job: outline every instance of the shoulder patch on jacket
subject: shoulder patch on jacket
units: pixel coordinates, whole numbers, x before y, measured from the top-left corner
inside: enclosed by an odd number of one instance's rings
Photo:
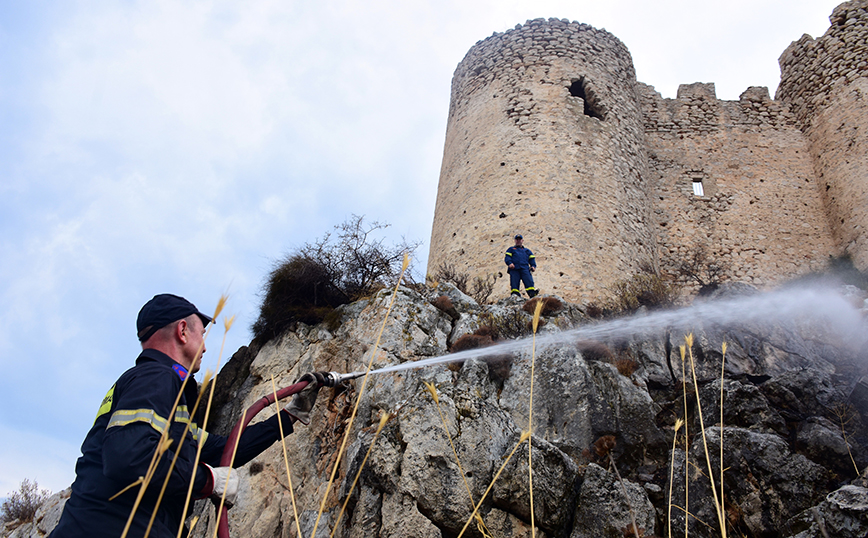
[[[109,412],[111,409],[115,387],[113,384],[102,401],[100,406],[96,417],[94,423],[103,415]]]

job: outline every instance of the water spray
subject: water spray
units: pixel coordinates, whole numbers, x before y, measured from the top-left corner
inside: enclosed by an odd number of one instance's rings
[[[798,323],[819,326],[840,338],[842,343],[859,346],[865,342],[865,320],[862,313],[837,291],[830,287],[788,289],[718,300],[699,301],[690,306],[677,309],[656,311],[608,321],[592,323],[573,329],[536,336],[537,346],[542,348],[575,344],[584,340],[607,341],[655,337],[667,331],[688,333],[699,327],[713,327],[718,330],[746,327],[753,329],[771,324]],[[467,350],[451,354],[402,363],[372,370],[371,374],[389,373],[441,364],[522,352],[530,348],[532,339],[527,338],[499,343],[492,346]],[[342,374],[352,379],[359,376],[359,372],[352,374]]]

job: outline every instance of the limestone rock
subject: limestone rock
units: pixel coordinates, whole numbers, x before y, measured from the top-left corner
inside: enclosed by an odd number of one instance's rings
[[[828,494],[825,500],[817,506],[801,513],[790,521],[787,526],[789,531],[785,536],[789,538],[823,538],[823,529],[826,536],[841,538],[862,538],[868,535],[868,489],[851,485],[847,485]]]

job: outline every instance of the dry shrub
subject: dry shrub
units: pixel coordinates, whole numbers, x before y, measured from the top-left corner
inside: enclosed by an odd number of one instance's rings
[[[449,352],[454,353],[462,351],[490,346],[494,344],[494,340],[489,335],[465,334],[458,338],[450,347]],[[447,363],[447,368],[455,372],[459,371],[463,365],[465,361],[455,361]]]
[[[480,336],[488,336],[493,340],[497,340],[497,335],[492,327],[487,325],[483,325],[476,329],[473,334]]]
[[[448,315],[455,320],[459,320],[460,316],[452,301],[449,297],[445,295],[441,295],[434,300],[431,304]]]
[[[607,314],[603,304],[595,301],[590,303],[586,306],[585,311],[586,315],[591,318],[598,319],[606,316]]]
[[[530,335],[532,331],[530,325],[527,321],[525,316],[520,310],[511,310],[502,315],[498,315],[486,312],[480,315],[479,319],[480,325],[488,328],[494,340],[515,339],[524,337]]]
[[[488,304],[490,297],[493,292],[497,278],[497,274],[491,274],[485,277],[475,277],[471,279],[469,273],[461,271],[454,265],[443,261],[434,271],[433,275],[430,275],[430,280],[448,282],[452,284],[463,293],[470,296],[479,304]]]
[[[432,305],[439,309],[443,311],[447,311],[453,309],[454,305],[449,297],[445,295],[441,295],[432,301]]]
[[[616,445],[616,439],[614,435],[604,435],[596,440],[593,444],[594,452],[601,460],[607,458],[609,453]]]
[[[620,374],[628,378],[632,376],[634,372],[638,369],[639,365],[635,360],[629,358],[625,358],[617,358],[612,361],[612,363],[616,368]]]
[[[612,362],[614,359],[614,355],[607,345],[599,341],[587,340],[582,340],[575,343],[578,350],[586,360]]]
[[[513,356],[509,354],[486,357],[484,361],[488,364],[489,379],[502,389],[503,383],[509,376],[511,372],[511,368],[513,361]]]
[[[672,286],[657,274],[641,273],[626,280],[616,282],[610,289],[613,296],[611,300],[615,310],[625,312],[632,312],[643,306],[650,308],[666,307],[673,303],[675,296]]]
[[[25,478],[21,483],[18,490],[9,494],[8,498],[4,500],[0,508],[0,521],[9,522],[17,520],[23,523],[31,522],[38,508],[52,495],[49,490],[39,490],[37,482]]]
[[[672,306],[678,294],[671,284],[658,274],[654,273],[642,272],[624,280],[617,281],[608,288],[608,298],[590,303],[586,308],[586,314],[592,318],[602,318],[630,314],[642,307],[650,309],[661,308]]]
[[[541,316],[549,316],[556,314],[564,309],[564,304],[556,298],[552,297],[536,297],[526,302],[522,308],[525,312],[532,314],[534,313],[538,302],[542,302],[543,306],[541,312]]]
[[[497,274],[491,274],[486,277],[476,277],[472,280],[469,292],[469,294],[479,305],[488,304],[494,288],[497,278]]]
[[[452,345],[449,350],[451,353],[455,353],[466,350],[487,347],[494,344],[494,340],[489,335],[465,334],[458,338]]]
[[[316,260],[297,254],[288,257],[276,265],[270,274],[265,285],[263,299],[258,318],[252,327],[253,336],[264,343],[289,329],[297,322],[312,324],[321,322],[335,307],[348,302],[348,298],[336,286],[333,278],[326,267]]]
[[[463,293],[468,294],[468,289],[467,285],[469,278],[469,273],[460,271],[456,266],[443,261],[440,265],[435,268],[434,273],[431,277],[434,281],[450,282]]]
[[[467,350],[488,347],[497,343],[494,332],[490,326],[481,326],[471,334],[466,334],[457,339],[450,347],[450,352],[455,353]],[[482,358],[488,366],[489,379],[501,388],[504,381],[510,376],[513,357],[510,353]],[[463,365],[465,361],[454,361],[447,364],[447,368],[453,371],[459,371]]]
[[[699,295],[707,295],[714,291],[727,279],[728,267],[722,260],[713,257],[708,246],[704,245],[699,245],[688,252],[684,259],[673,259],[669,263],[674,269],[675,277],[682,281],[695,283],[699,288]]]

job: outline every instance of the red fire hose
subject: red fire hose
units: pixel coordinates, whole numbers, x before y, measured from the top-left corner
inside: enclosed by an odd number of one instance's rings
[[[220,466],[229,466],[231,463],[233,452],[237,440],[254,416],[275,401],[275,395],[272,393],[261,398],[251,405],[236,424],[232,430],[228,438],[223,452],[221,457]],[[230,538],[228,523],[228,508],[224,505],[218,517],[218,538]],[[290,386],[277,391],[277,399],[279,400],[291,395],[298,393],[308,385],[308,381],[300,381]],[[219,502],[215,502],[215,506],[219,507]]]

